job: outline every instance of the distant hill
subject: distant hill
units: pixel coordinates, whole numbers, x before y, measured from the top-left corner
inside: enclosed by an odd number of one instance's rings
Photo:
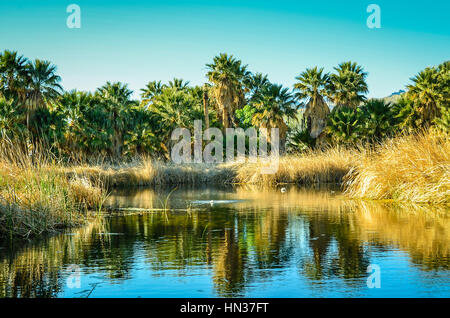
[[[390,95],[386,97],[382,98],[383,101],[387,103],[393,103],[397,102],[406,91],[402,90],[398,90],[400,91],[395,92]]]

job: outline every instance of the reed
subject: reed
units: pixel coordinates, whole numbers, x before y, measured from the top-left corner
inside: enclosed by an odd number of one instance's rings
[[[272,185],[287,183],[294,183],[302,185],[310,185],[322,183],[340,183],[342,179],[350,170],[354,166],[356,158],[360,150],[356,148],[337,147],[335,147],[319,150],[312,150],[297,156],[288,156],[280,157],[277,171],[272,174],[264,174],[264,163],[248,163],[235,166],[236,172],[236,176],[235,181],[239,183],[261,184]]]
[[[378,145],[335,146],[319,150],[311,150],[300,155],[279,157],[278,168],[275,173],[265,174],[264,169],[268,165],[263,162],[252,163],[192,164],[184,164],[178,165],[156,161],[146,158],[138,158],[131,163],[119,165],[84,165],[61,168],[69,179],[76,177],[94,182],[100,182],[108,187],[139,186],[145,185],[214,184],[231,183],[273,185],[288,183],[303,185],[314,185],[326,183],[335,183],[341,185],[346,195],[353,198],[384,199],[422,203],[447,204],[450,199],[450,140],[448,134],[431,130],[409,135],[404,135],[389,139]]]
[[[84,164],[84,165],[65,167],[61,168],[62,172],[68,177],[78,176],[94,182],[100,181],[108,188],[119,187],[161,185],[172,185],[187,184],[192,185],[228,183],[233,181],[236,172],[230,167],[225,165],[203,164],[182,164],[180,165],[155,161],[145,157],[135,159],[131,163],[116,165],[105,164],[92,166]]]
[[[418,134],[401,136],[388,140],[371,151],[359,156],[352,170],[344,179],[345,194],[351,197],[356,197],[374,199],[389,199],[422,203],[445,204],[450,203],[450,139],[447,133],[440,133],[433,131],[424,131]]]
[[[104,199],[104,190],[98,185],[80,177],[67,178],[59,172],[59,164],[35,149],[32,155],[22,147],[4,141],[0,155],[0,237],[21,237],[25,238],[58,231],[64,228],[76,226],[86,223],[90,210],[98,209]]]

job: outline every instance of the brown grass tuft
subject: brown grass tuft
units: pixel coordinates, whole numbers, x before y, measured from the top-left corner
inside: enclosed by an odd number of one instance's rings
[[[345,178],[345,193],[352,197],[360,197],[372,199],[389,199],[425,203],[450,203],[450,140],[447,133],[423,132],[419,134],[399,137],[387,141],[373,150],[359,157],[354,168]]]

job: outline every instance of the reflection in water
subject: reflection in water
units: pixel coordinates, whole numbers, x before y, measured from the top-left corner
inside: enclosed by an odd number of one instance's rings
[[[449,214],[447,209],[392,206],[388,204],[344,200],[334,195],[330,189],[312,190],[291,188],[285,193],[272,189],[258,189],[250,187],[231,188],[177,189],[170,197],[170,210],[161,210],[171,189],[145,189],[117,192],[109,198],[108,205],[117,209],[134,208],[134,214],[115,215],[75,231],[18,247],[5,244],[0,249],[0,297],[134,297],[138,296],[159,297],[238,297],[300,297],[333,296],[354,297],[374,296],[399,297],[403,296],[436,297],[449,296],[450,234]],[[382,269],[382,288],[378,290],[366,288],[367,268],[369,264],[379,264]],[[71,272],[67,270],[73,263],[81,268],[81,289],[68,288],[66,282]],[[135,208],[157,209],[154,213],[140,211]],[[221,202],[212,206],[197,202]]]

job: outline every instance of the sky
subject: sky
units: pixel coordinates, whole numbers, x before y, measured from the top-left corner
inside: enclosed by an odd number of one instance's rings
[[[272,82],[292,87],[296,77],[308,67],[319,66],[330,72],[341,62],[351,60],[360,63],[368,73],[369,97],[384,97],[405,87],[418,71],[450,59],[450,0],[419,1],[411,0],[327,1],[280,0],[276,1],[232,0],[223,1],[211,0],[110,1],[102,0],[0,0],[0,50],[14,50],[31,59],[46,59],[57,65],[64,89],[94,90],[108,81],[126,82],[138,98],[140,88],[153,79],[167,82],[175,77],[188,80],[194,85],[200,85],[206,81],[206,64],[211,62],[214,56],[222,52],[232,54],[248,65],[249,71],[266,73]],[[81,10],[81,28],[67,28],[66,21],[69,15],[65,9],[71,4],[77,4]],[[368,28],[366,21],[370,14],[366,8],[373,3],[381,8],[381,28]]]

